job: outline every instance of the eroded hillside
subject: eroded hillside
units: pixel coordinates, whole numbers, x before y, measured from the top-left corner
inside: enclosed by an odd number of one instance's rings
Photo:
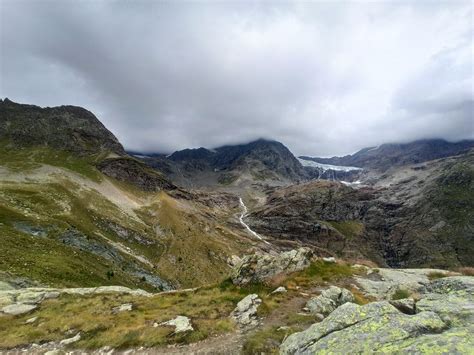
[[[473,265],[474,245],[474,154],[472,152],[458,156],[390,170],[381,176],[368,175],[365,183],[353,186],[334,181],[320,180],[279,188],[270,188],[265,202],[254,210],[249,217],[251,226],[259,233],[273,238],[280,245],[296,244],[310,245],[319,248],[321,252],[352,259],[363,258],[394,267],[449,267]]]

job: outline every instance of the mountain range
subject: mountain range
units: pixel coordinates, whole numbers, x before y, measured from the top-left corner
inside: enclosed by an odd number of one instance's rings
[[[147,338],[154,347],[157,341],[193,341],[234,329],[220,318],[245,294],[268,287],[258,283],[237,289],[231,278],[251,278],[261,267],[266,278],[271,267],[281,270],[295,262],[297,266],[284,281],[289,294],[277,299],[288,307],[300,307],[306,299],[298,293],[312,294],[325,282],[353,275],[355,269],[346,265],[369,265],[368,281],[382,281],[376,275],[378,268],[441,268],[453,271],[474,266],[474,141],[449,142],[437,139],[367,148],[349,156],[328,158],[296,157],[280,142],[262,139],[248,143],[208,149],[204,148],[180,150],[168,155],[127,152],[115,136],[90,111],[74,106],[46,108],[16,103],[4,98],[0,103],[0,309],[7,300],[25,305],[9,294],[15,289],[76,289],[120,286],[152,292],[166,291],[173,309],[184,301],[187,313],[197,315],[200,332],[183,339],[171,334],[148,338],[149,331],[162,326],[148,317],[150,309],[158,309],[152,296],[148,305],[129,298],[125,308],[142,310],[148,328],[137,335],[118,336],[117,346],[133,347]],[[7,348],[27,344],[39,334],[42,342],[54,341],[57,331],[31,333],[28,338],[13,338],[0,318],[0,335],[4,336]],[[85,345],[96,348],[112,335],[108,327],[89,329],[81,324]],[[215,297],[198,299],[199,310],[187,304],[187,292]],[[265,290],[268,313],[279,303]],[[373,300],[350,285],[362,304]],[[119,303],[98,318],[118,314]],[[98,296],[103,304],[113,303],[116,296]],[[308,253],[317,257],[310,262],[303,258]],[[81,305],[82,310],[97,305]],[[27,323],[21,318],[21,329]],[[280,319],[278,325],[289,325]],[[130,317],[126,324],[134,324]]]
[[[363,168],[369,168],[384,171],[394,166],[400,166],[420,163],[441,158],[462,154],[467,152],[474,147],[474,140],[467,140],[456,142],[451,142],[441,139],[427,139],[401,144],[384,144],[374,147],[365,148],[352,155],[347,155],[342,157],[322,158],[303,156],[299,158],[324,164],[348,166],[353,166]]]

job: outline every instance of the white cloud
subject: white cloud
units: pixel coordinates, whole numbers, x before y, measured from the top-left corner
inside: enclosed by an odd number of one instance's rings
[[[193,146],[214,146],[265,137],[280,140],[297,154],[328,155],[349,153],[363,147],[390,141],[405,141],[419,138],[442,137],[449,139],[474,138],[472,122],[473,79],[472,6],[471,2],[331,3],[300,3],[277,5],[269,3],[202,3],[128,2],[21,1],[3,0],[1,4],[1,72],[0,95],[17,101],[46,105],[77,104],[93,110],[130,150],[167,151]]]

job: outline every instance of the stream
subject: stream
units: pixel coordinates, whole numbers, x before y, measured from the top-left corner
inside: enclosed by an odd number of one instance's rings
[[[250,228],[250,226],[245,223],[244,218],[247,215],[248,211],[248,210],[242,199],[242,198],[239,197],[239,201],[242,208],[242,212],[239,218],[240,223],[246,228],[248,232],[254,236],[267,244],[271,244],[265,240],[258,234]]]

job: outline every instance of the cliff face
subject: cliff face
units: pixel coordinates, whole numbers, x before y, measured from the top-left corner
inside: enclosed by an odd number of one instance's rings
[[[0,140],[5,140],[17,147],[46,146],[52,148],[71,152],[78,155],[94,154],[107,151],[122,155],[126,154],[124,149],[115,136],[90,112],[84,108],[73,106],[64,106],[49,108],[43,108],[32,105],[19,104],[6,99],[0,101]]]
[[[150,168],[141,162],[131,158],[123,157],[124,158],[106,159],[100,162],[97,167],[102,173],[117,180],[129,183],[145,191],[174,190],[176,187],[166,179],[158,172]]]

